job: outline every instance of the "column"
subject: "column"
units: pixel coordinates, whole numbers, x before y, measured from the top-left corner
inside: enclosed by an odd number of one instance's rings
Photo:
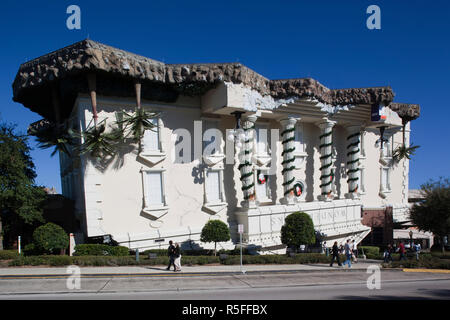
[[[319,169],[321,172],[320,181],[321,179],[320,189],[321,187],[321,194],[318,198],[322,201],[330,201],[333,199],[332,188],[332,184],[334,179],[334,175],[332,169],[332,144],[333,146],[332,137],[332,129],[336,122],[325,118],[322,120],[324,121],[317,124],[321,128],[320,143],[319,149],[320,151],[320,158],[321,166]]]
[[[291,117],[287,117],[289,118],[281,119],[280,121],[282,128],[281,136],[283,149],[282,154],[283,161],[282,162],[282,167],[284,196],[281,203],[288,204],[294,204],[294,192],[293,190],[295,182],[294,171],[295,167],[294,163],[295,157],[293,153],[295,150],[295,125],[298,119]]]
[[[244,136],[244,140],[243,145],[239,153],[239,159],[240,163],[238,168],[240,172],[242,185],[241,189],[243,192],[244,202],[241,204],[246,207],[255,206],[255,192],[254,177],[252,160],[252,156],[255,147],[254,143],[255,137],[255,124],[257,117],[256,115],[245,116],[243,120],[242,127]]]
[[[359,169],[360,145],[361,127],[360,125],[350,125],[346,127],[348,136],[347,137],[347,173],[348,193],[344,196],[349,199],[359,199],[360,184],[359,177],[358,173]]]

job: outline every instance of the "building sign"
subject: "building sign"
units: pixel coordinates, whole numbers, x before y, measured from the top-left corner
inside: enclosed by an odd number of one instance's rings
[[[381,121],[385,121],[386,119],[385,106],[381,105],[372,105],[371,110],[371,121],[376,122]]]

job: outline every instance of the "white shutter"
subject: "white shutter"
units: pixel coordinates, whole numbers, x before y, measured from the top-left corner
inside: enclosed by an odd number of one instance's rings
[[[220,202],[221,201],[220,196],[220,176],[219,171],[207,171],[206,184],[206,194],[208,203],[216,202]]]
[[[294,144],[295,148],[295,152],[303,152],[303,138],[300,126],[297,125],[295,128],[295,139]]]
[[[266,154],[267,152],[267,129],[258,126],[254,129],[256,129],[257,151],[257,153],[262,154]],[[262,131],[265,130],[265,132]]]
[[[162,179],[162,172],[147,172],[147,196],[148,202],[147,206],[150,205],[163,205]]]
[[[382,178],[381,176],[382,182],[382,189],[385,190],[389,190],[389,169],[387,168],[383,168],[382,171]]]
[[[159,135],[158,120],[157,118],[153,118],[149,120],[151,121],[150,122],[154,124],[155,127],[151,130],[145,130],[143,140],[143,148],[144,152],[151,151],[159,151]]]

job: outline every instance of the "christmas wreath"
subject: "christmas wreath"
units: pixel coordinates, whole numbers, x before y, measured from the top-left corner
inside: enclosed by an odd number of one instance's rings
[[[265,175],[258,170],[257,180],[259,184],[265,184],[267,181],[267,175]]]
[[[303,191],[303,185],[300,183],[296,183],[294,186],[294,193],[296,197],[300,197],[302,195]]]

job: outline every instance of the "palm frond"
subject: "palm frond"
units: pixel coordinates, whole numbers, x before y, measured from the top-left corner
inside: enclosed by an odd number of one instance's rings
[[[156,126],[150,120],[159,116],[159,113],[146,111],[142,108],[136,108],[134,113],[130,114],[124,111],[121,111],[120,114],[116,114],[117,119],[116,123],[124,132],[128,132],[127,136],[131,135],[134,141],[137,142],[141,141],[144,134],[145,130],[155,130]]]
[[[114,130],[110,132],[105,132],[106,128],[105,123],[101,123],[96,126],[91,127],[82,132],[83,142],[80,147],[79,150],[82,155],[87,153],[91,156],[97,158],[102,158],[108,156],[114,156],[116,152],[116,145],[118,141],[118,133]]]
[[[65,124],[57,125],[53,123],[48,123],[48,124],[38,129],[30,128],[29,135],[35,136],[38,143],[38,147],[41,149],[55,148],[51,154],[53,157],[58,151],[65,153],[69,156],[72,156],[68,146],[73,145],[73,140],[71,135]]]
[[[407,158],[409,161],[411,158],[411,156],[415,154],[416,149],[420,147],[421,146],[413,146],[412,143],[410,147],[406,147],[405,145],[398,146],[394,151],[393,156],[393,160],[397,163],[401,161],[402,159]]]

